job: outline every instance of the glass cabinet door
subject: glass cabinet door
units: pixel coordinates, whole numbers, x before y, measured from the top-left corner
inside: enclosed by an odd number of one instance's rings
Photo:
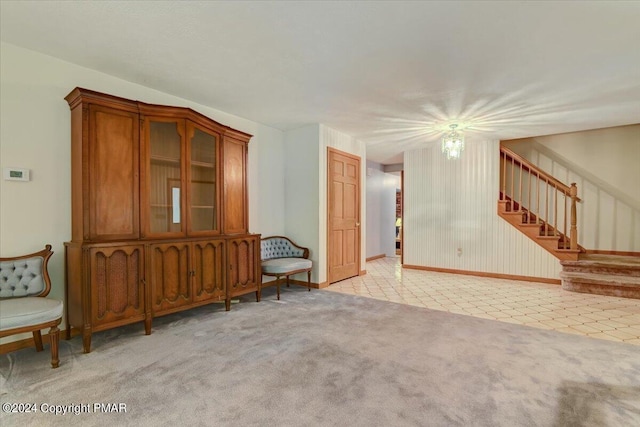
[[[148,125],[149,163],[149,186],[148,190],[149,198],[149,230],[151,234],[181,233],[185,232],[182,225],[184,223],[182,199],[184,190],[181,183],[181,168],[183,153],[182,135],[184,134],[184,121],[172,121],[168,122],[149,120]]]
[[[189,187],[187,204],[190,216],[189,233],[201,234],[218,230],[218,224],[217,201],[218,197],[217,186],[217,170],[216,166],[218,147],[218,138],[216,134],[198,127],[192,123],[187,122],[189,142],[188,148],[189,164],[189,174],[188,179]]]

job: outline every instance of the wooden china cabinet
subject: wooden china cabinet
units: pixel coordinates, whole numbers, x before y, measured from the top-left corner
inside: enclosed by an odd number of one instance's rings
[[[92,332],[144,321],[146,334],[150,334],[153,317],[223,300],[228,311],[232,297],[253,292],[260,301],[260,235],[248,233],[247,191],[246,172],[249,135],[220,124],[190,109],[147,104],[76,87],[66,98],[71,109],[72,179],[72,240],[65,244],[67,285],[66,289],[67,339],[71,337],[71,327],[82,332],[84,352],[90,352]]]

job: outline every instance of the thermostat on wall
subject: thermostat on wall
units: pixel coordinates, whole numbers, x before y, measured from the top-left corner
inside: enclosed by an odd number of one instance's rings
[[[4,167],[3,170],[3,177],[5,180],[24,181],[30,181],[30,170],[24,168]]]

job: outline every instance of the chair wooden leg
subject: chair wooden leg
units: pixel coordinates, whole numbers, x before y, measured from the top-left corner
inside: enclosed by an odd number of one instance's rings
[[[286,285],[288,289],[289,287],[289,276],[286,276]]]
[[[51,353],[51,364],[52,368],[58,368],[59,364],[59,339],[60,331],[57,326],[52,326],[49,332],[50,343]]]
[[[309,271],[307,272],[308,278],[308,291],[310,291],[311,287],[310,288],[311,280],[311,271]]]
[[[277,300],[280,300],[280,287],[279,276],[276,276],[276,280],[277,296]]]
[[[38,330],[32,332],[36,350],[37,352],[43,351],[43,346],[41,332],[42,331]]]

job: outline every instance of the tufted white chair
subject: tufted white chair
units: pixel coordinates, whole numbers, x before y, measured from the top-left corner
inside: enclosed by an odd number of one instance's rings
[[[52,254],[51,245],[46,245],[44,250],[26,255],[8,258],[0,258],[0,337],[4,337],[25,332],[32,332],[37,352],[43,350],[41,329],[50,328],[49,332],[51,353],[51,366],[56,369],[59,365],[58,351],[59,337],[59,325],[62,319],[63,305],[61,301],[46,298],[51,288],[50,278],[47,269],[48,261]]]
[[[309,249],[297,245],[288,238],[281,236],[272,236],[261,239],[261,256],[262,274],[276,277],[277,295],[277,299],[280,300],[280,277],[286,277],[287,288],[289,285],[289,276],[295,274],[307,272],[308,280],[308,289],[310,292],[312,261],[308,259],[309,255]]]

